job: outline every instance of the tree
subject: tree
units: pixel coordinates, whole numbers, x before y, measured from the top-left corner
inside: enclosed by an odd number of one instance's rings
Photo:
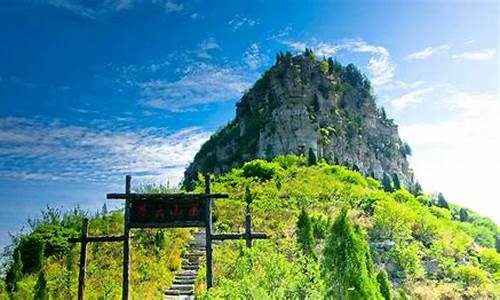
[[[467,210],[468,209],[462,208],[461,208],[459,212],[460,221],[464,222],[468,221],[469,217]]]
[[[10,293],[14,293],[17,289],[17,282],[21,280],[23,276],[22,272],[23,268],[20,251],[19,250],[15,250],[13,256],[13,261],[10,267],[7,271],[5,280],[6,282],[6,287],[8,292]]]
[[[314,150],[311,148],[309,148],[308,155],[308,164],[311,165],[316,165],[317,161],[317,160]]]
[[[387,192],[392,192],[393,190],[391,179],[389,177],[385,172],[383,175],[382,184],[383,190]]]
[[[349,219],[347,213],[347,208],[344,207],[341,212],[332,225],[326,243],[324,250],[324,258],[322,264],[322,268],[327,288],[327,293],[326,298],[345,299],[383,299],[380,293],[368,244],[363,233],[359,227],[353,225]]]
[[[392,177],[393,179],[393,188],[394,190],[398,190],[402,188],[401,187],[399,179],[396,173],[394,173]]]
[[[415,196],[421,195],[423,191],[423,190],[419,182],[417,181],[413,187],[412,190],[412,194]]]
[[[44,272],[45,271],[41,270],[38,275],[38,278],[35,287],[35,294],[34,299],[39,300],[48,300],[49,298],[47,285],[47,281],[46,281]]]
[[[296,230],[297,237],[297,241],[304,254],[314,256],[314,239],[313,228],[311,220],[308,214],[303,208],[298,218],[297,225],[297,232]]]
[[[379,284],[381,294],[385,300],[392,300],[393,298],[392,291],[392,287],[391,283],[388,278],[387,272],[383,269],[381,269],[377,275],[377,280]]]
[[[448,209],[449,207],[448,203],[444,197],[444,195],[440,192],[438,195],[437,205],[442,208],[444,208]]]

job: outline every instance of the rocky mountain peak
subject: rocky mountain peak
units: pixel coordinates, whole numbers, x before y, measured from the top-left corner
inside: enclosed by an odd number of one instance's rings
[[[397,127],[393,121],[387,118],[384,108],[377,108],[369,80],[352,63],[344,67],[334,59],[317,59],[311,50],[307,50],[302,54],[293,56],[289,53],[279,53],[276,58],[276,62],[242,97],[236,106],[236,118],[214,134],[202,147],[185,173],[184,185],[188,188],[199,172],[223,173],[250,160],[257,158],[270,158],[280,155],[291,154],[306,155],[312,151],[318,159],[323,159],[332,164],[341,164],[378,179],[388,178],[410,188],[413,182],[413,173],[408,164],[407,157],[411,152],[410,147],[399,138]]]

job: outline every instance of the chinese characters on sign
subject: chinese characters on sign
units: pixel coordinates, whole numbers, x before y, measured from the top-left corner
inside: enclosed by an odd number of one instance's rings
[[[168,201],[157,199],[152,200],[136,199],[130,201],[130,227],[203,227],[207,226],[207,203],[206,199],[184,199],[173,199]]]

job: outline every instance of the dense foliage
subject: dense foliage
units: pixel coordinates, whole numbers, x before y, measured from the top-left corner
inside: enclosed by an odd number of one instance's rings
[[[438,195],[414,195],[401,188],[385,192],[382,183],[341,166],[333,166],[320,161],[310,166],[305,156],[279,156],[271,161],[255,160],[214,179],[213,192],[229,193],[230,198],[216,200],[214,209],[215,231],[220,232],[242,232],[244,228],[244,210],[251,194],[254,230],[267,233],[271,239],[256,241],[253,248],[246,250],[244,241],[224,241],[214,246],[214,288],[206,293],[203,267],[197,279],[196,293],[202,299],[321,299],[326,297],[347,299],[368,298],[387,299],[500,298],[500,256],[494,248],[499,229],[495,223],[468,210],[449,203],[445,208]],[[0,298],[33,299],[35,294],[52,299],[70,299],[76,296],[78,246],[66,243],[66,237],[78,235],[82,213],[78,210],[64,214],[49,210],[31,224],[29,231],[17,237],[7,253],[4,280],[0,281]],[[164,230],[134,230],[132,242],[132,294],[134,299],[160,298],[162,290],[171,284],[173,272],[180,267],[180,256],[190,235],[189,229]],[[93,243],[89,247],[87,299],[118,299],[121,291],[121,245],[117,243]],[[119,234],[123,231],[122,211],[93,214],[90,223],[90,235]],[[194,190],[201,193],[204,188],[201,177]],[[28,257],[22,253],[28,250],[40,254]]]

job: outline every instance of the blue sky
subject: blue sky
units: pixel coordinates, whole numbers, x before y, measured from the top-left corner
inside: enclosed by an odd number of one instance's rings
[[[499,197],[497,193],[500,139],[499,58],[499,3],[494,1],[250,1],[111,0],[97,1],[61,0],[5,0],[0,2],[0,198],[3,205],[0,214],[0,246],[8,242],[8,232],[17,232],[27,219],[47,205],[70,208],[76,205],[95,211],[103,205],[105,193],[123,190],[123,175],[132,174],[136,182],[178,183],[185,167],[205,140],[234,116],[234,105],[241,95],[273,62],[277,51],[299,52],[307,46],[320,55],[335,56],[341,63],[356,63],[372,81],[378,101],[399,124],[401,136],[414,148],[411,164],[424,188],[429,192],[442,191],[448,199],[500,221]]]

